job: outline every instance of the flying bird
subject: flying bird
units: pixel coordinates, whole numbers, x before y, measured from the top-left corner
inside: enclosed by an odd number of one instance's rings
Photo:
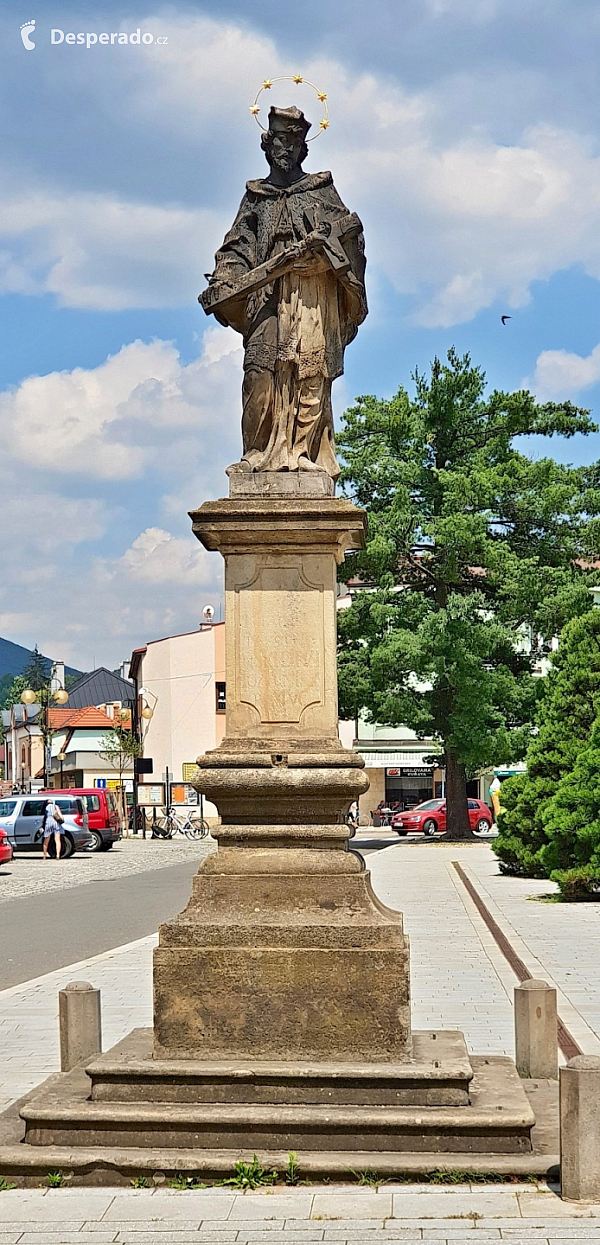
[[[505,325],[508,319],[513,318],[509,315],[502,315],[501,318],[502,324]]]

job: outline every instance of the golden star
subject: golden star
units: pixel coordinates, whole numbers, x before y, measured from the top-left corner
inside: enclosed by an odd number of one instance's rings
[[[324,130],[325,129],[329,128],[329,122],[327,119],[323,119],[320,124],[320,128]]]
[[[303,81],[303,77],[300,75],[294,75],[293,78],[293,82],[297,84],[301,84]]]
[[[327,94],[323,92],[317,92],[317,97],[321,102],[325,102],[327,99]]]
[[[255,116],[259,114],[260,110],[259,105],[258,107],[255,103],[254,105],[250,107],[249,112],[250,110],[251,114]]]
[[[262,84],[262,89],[266,90],[271,88],[272,86],[272,80],[266,79],[265,79]]]

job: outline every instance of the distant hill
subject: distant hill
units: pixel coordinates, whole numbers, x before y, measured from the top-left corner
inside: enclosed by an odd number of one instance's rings
[[[21,673],[29,663],[33,655],[31,651],[24,647],[0,637],[0,678],[6,675],[13,677]],[[67,666],[65,670],[66,674],[72,674],[77,675],[82,673]],[[49,673],[53,658],[44,658]]]

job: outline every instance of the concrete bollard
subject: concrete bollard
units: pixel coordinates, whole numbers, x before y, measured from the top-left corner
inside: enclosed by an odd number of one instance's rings
[[[556,990],[544,981],[529,979],[515,987],[514,997],[515,1047],[515,1061],[519,1076],[531,1079],[558,1079],[558,1043]]]
[[[561,1195],[564,1199],[600,1201],[600,1057],[580,1055],[570,1060],[560,1071],[560,1153]]]
[[[59,1019],[61,1062],[61,1071],[67,1072],[101,1052],[101,993],[88,982],[78,981],[70,983],[64,990],[59,991]]]

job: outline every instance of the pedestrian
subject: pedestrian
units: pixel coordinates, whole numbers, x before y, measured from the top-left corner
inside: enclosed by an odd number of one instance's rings
[[[56,850],[56,860],[60,859],[61,851],[61,840],[64,832],[63,827],[63,816],[61,810],[55,802],[51,800],[47,802],[44,810],[42,826],[43,846],[43,858],[45,861],[48,857],[48,850],[52,833],[54,835]]]

